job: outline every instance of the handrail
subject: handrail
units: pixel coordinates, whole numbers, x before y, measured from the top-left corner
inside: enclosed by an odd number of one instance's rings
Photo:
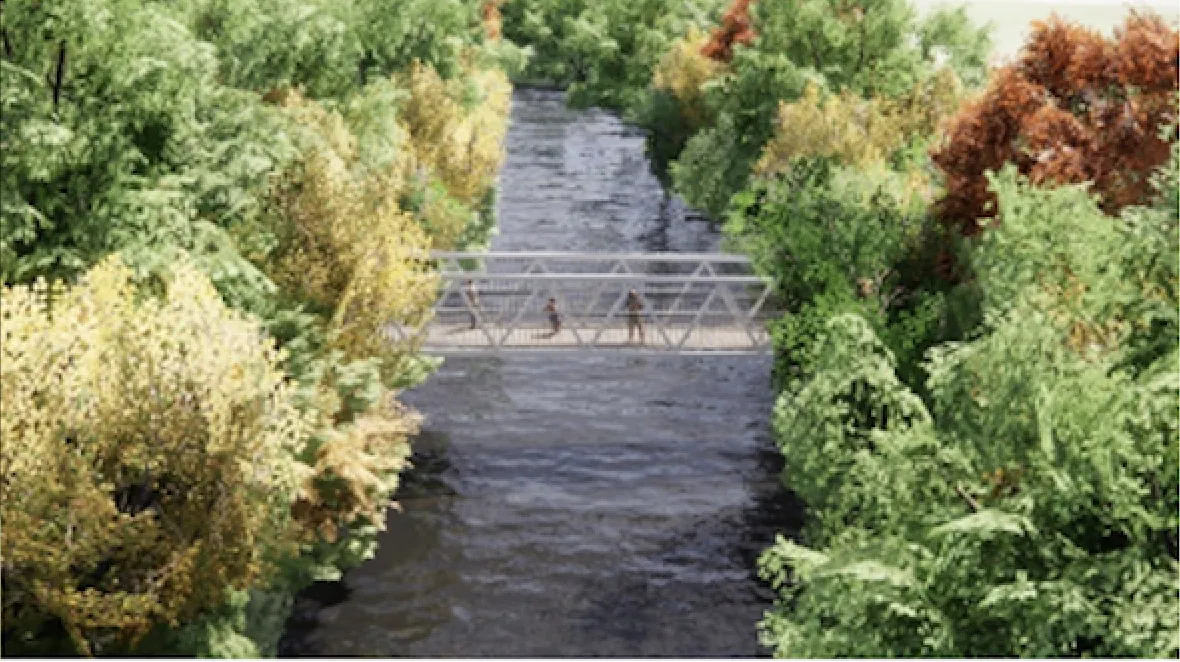
[[[606,274],[584,273],[500,273],[452,271],[442,271],[437,274],[444,279],[498,280],[571,281],[669,283],[675,284],[688,283],[715,284],[770,284],[772,279],[760,276],[705,276],[654,274]]]
[[[574,261],[616,261],[620,260],[654,262],[703,262],[738,264],[747,264],[751,262],[748,256],[724,253],[678,253],[668,252],[646,253],[605,253],[583,252],[541,251],[497,251],[479,252],[429,251],[429,259],[458,259],[462,260],[493,259],[552,259]]]

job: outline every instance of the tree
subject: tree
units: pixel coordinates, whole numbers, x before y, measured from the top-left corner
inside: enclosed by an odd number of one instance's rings
[[[790,103],[781,103],[775,134],[764,147],[762,155],[754,167],[754,174],[764,178],[788,170],[793,160],[809,157],[833,157],[842,163],[863,167],[875,164],[883,164],[909,141],[927,141],[946,117],[958,107],[962,94],[962,87],[953,71],[947,68],[917,83],[912,91],[898,98],[876,97],[865,99],[847,90],[821,98],[818,86],[809,85],[800,99]]]
[[[808,548],[782,539],[759,562],[783,597],[762,624],[763,641],[788,657],[883,656],[1095,656],[1174,657],[1180,648],[1178,577],[1180,418],[1177,414],[1176,288],[1171,279],[1178,258],[1175,209],[1180,151],[1174,149],[1168,167],[1151,181],[1157,197],[1151,206],[1131,207],[1112,220],[1081,187],[1036,188],[1007,167],[993,181],[1001,224],[982,236],[970,256],[984,308],[984,321],[973,338],[939,347],[928,355],[930,400],[917,399],[894,375],[895,360],[863,318],[851,314],[831,317],[815,348],[813,373],[789,386],[776,406],[775,430],[787,461],[788,481],[816,509],[807,533]]]
[[[4,331],[0,369],[0,501],[3,517],[3,616],[7,642],[18,648],[66,633],[80,652],[92,654],[124,650],[156,626],[174,626],[222,605],[232,590],[244,590],[266,576],[293,539],[289,508],[305,475],[294,458],[305,442],[307,427],[282,372],[279,353],[255,321],[227,308],[208,280],[187,261],[174,266],[159,300],[133,284],[131,272],[114,256],[98,264],[76,287],[45,283],[5,287],[0,303]]]
[[[124,251],[125,261],[141,272],[157,267],[170,246],[186,249],[225,294],[241,305],[264,296],[270,285],[233,250],[224,229],[255,214],[268,174],[291,154],[281,131],[275,131],[257,100],[217,84],[217,57],[209,45],[198,40],[161,5],[130,0],[100,0],[89,2],[3,4],[7,50],[0,62],[3,79],[0,95],[4,113],[0,182],[0,273],[5,283],[28,282],[37,277],[72,278],[112,251]]]
[[[707,95],[713,121],[687,140],[679,158],[671,164],[672,181],[687,201],[720,219],[731,197],[745,186],[749,173],[774,133],[780,103],[792,103],[802,96],[810,83],[836,94],[846,92],[864,98],[899,99],[906,96],[944,64],[948,64],[960,80],[978,80],[988,43],[986,33],[955,24],[958,29],[935,29],[931,21],[946,22],[941,13],[919,21],[906,0],[789,0],[748,4],[754,36],[750,46],[734,45],[727,67]],[[957,54],[941,63],[943,50]]]
[[[1112,39],[1056,18],[1037,23],[1017,62],[997,70],[983,97],[964,107],[951,123],[946,140],[931,155],[946,179],[946,195],[938,202],[938,213],[946,225],[969,237],[981,231],[980,221],[995,214],[995,195],[988,190],[986,173],[1011,162],[1035,183],[1056,184],[1091,182],[1104,210],[1112,214],[1127,206],[1144,203],[1152,193],[1147,176],[1168,159],[1168,143],[1160,137],[1161,126],[1175,121],[1180,33],[1166,25],[1158,15],[1131,13]]]
[[[751,19],[749,10],[752,0],[735,0],[721,18],[721,25],[715,28],[708,42],[701,47],[701,53],[707,57],[722,62],[728,62],[732,59],[734,44],[749,46],[753,43],[755,36],[751,26]]]
[[[710,18],[721,0],[607,0],[596,2],[581,0],[514,0],[504,6],[504,33],[509,40],[531,45],[536,55],[523,73],[524,80],[541,81],[568,86],[571,104],[580,105],[595,104],[625,110],[633,109],[641,104],[656,65],[677,38],[685,33],[690,25],[703,26]]]
[[[394,400],[395,390],[421,381],[437,363],[383,340],[383,324],[424,320],[435,290],[424,254],[432,240],[447,246],[481,245],[494,225],[494,179],[503,157],[509,91],[501,65],[521,55],[511,44],[490,44],[475,0],[385,2],[301,0],[155,2],[148,0],[1,3],[0,44],[0,275],[4,280],[4,436],[3,643],[5,651],[114,652],[250,657],[273,654],[294,594],[315,579],[330,579],[372,554],[418,419]],[[300,432],[280,449],[285,474],[268,476],[274,460],[251,444],[279,443],[262,423],[269,385],[296,414]],[[26,288],[40,276],[62,280],[69,292],[47,309]],[[103,374],[96,351],[116,363]],[[103,453],[102,464],[86,464],[91,451]],[[238,475],[251,462],[262,474]],[[192,310],[171,299],[184,293]]]

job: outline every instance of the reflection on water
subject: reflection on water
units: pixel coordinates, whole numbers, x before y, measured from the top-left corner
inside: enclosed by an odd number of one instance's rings
[[[404,397],[428,418],[398,496],[405,512],[392,514],[376,558],[348,574],[342,583],[315,587],[302,596],[281,648],[285,655],[446,656],[742,656],[759,654],[754,627],[772,596],[753,574],[754,559],[778,530],[797,530],[802,513],[778,485],[779,457],[769,442],[771,400],[768,357],[645,357],[569,355],[452,359],[427,383]],[[643,136],[603,111],[569,111],[558,93],[524,90],[516,93],[500,202],[501,233],[493,244],[497,250],[712,251],[719,245],[716,232],[661,191],[643,156]]]

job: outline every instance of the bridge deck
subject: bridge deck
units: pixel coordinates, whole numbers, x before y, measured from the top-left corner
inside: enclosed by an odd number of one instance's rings
[[[644,343],[640,343],[637,336],[630,340],[625,325],[600,330],[589,327],[564,327],[555,335],[549,326],[509,326],[485,323],[482,328],[471,329],[468,324],[445,324],[431,323],[425,328],[423,349],[428,352],[442,353],[500,349],[507,350],[533,349],[544,350],[573,349],[641,349],[649,351],[705,353],[711,351],[730,353],[740,352],[761,353],[768,351],[769,338],[764,329],[758,328],[750,332],[740,326],[692,327],[685,325],[671,325],[660,329],[646,323],[644,330]]]

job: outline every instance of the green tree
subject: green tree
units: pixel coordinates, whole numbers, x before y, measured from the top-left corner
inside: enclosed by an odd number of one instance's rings
[[[1176,656],[1180,637],[1174,615],[1177,609],[1178,443],[1175,281],[1165,286],[1178,257],[1174,236],[1177,156],[1155,180],[1160,197],[1153,207],[1131,209],[1113,223],[1082,188],[1037,189],[1020,180],[1010,168],[993,179],[1002,223],[971,250],[971,264],[983,305],[984,322],[973,340],[946,344],[929,353],[929,405],[896,379],[894,358],[859,316],[833,316],[816,347],[813,374],[787,388],[777,405],[775,428],[789,468],[788,480],[816,510],[804,547],[781,539],[760,561],[761,572],[782,591],[782,600],[761,624],[763,640],[786,656]]]
[[[983,62],[989,43],[985,32],[969,28],[960,14],[939,12],[920,21],[906,0],[792,0],[781,2],[761,2],[752,4],[754,43],[748,47],[738,45],[725,72],[709,97],[717,120],[688,140],[681,156],[670,167],[675,188],[690,202],[720,219],[731,197],[745,186],[747,176],[773,132],[780,102],[791,102],[801,97],[810,82],[836,93],[846,90],[863,97],[899,98],[909,93],[945,63],[954,68],[960,80],[982,80]]]
[[[3,173],[0,177],[0,270],[6,283],[27,281],[39,276],[72,277],[111,251],[124,251],[130,265],[142,272],[167,262],[170,247],[186,248],[225,294],[239,304],[263,296],[271,286],[235,252],[223,229],[254,214],[268,174],[290,154],[281,134],[267,129],[273,120],[249,95],[218,85],[216,52],[195,38],[160,5],[120,0],[89,2],[4,4],[3,11],[7,50],[2,60],[4,128]]]
[[[635,108],[641,103],[656,66],[675,41],[692,26],[704,26],[718,10],[719,0],[653,0],[590,2],[583,0],[512,0],[503,7],[504,34],[510,40],[531,46],[535,54],[522,75],[524,79],[555,83],[569,88],[571,102],[577,105],[599,105],[624,110]]]

